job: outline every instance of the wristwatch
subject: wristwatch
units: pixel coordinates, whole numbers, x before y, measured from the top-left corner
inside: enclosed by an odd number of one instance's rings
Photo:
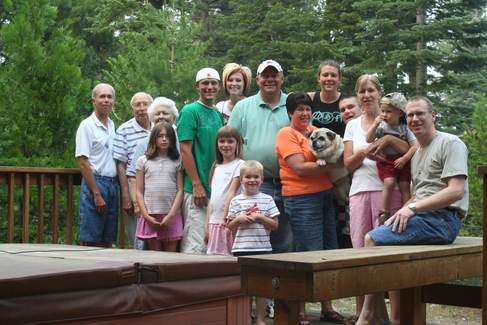
[[[415,203],[413,202],[408,204],[408,208],[412,210],[416,215],[417,211],[417,208]]]

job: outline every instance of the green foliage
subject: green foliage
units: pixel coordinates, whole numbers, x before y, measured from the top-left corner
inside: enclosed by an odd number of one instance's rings
[[[474,104],[475,110],[473,114],[472,123],[473,128],[464,134],[463,139],[469,151],[469,157],[468,161],[469,171],[468,179],[469,183],[469,209],[467,219],[465,220],[466,228],[470,234],[475,234],[481,237],[481,228],[483,225],[483,217],[482,210],[484,202],[483,201],[483,176],[477,174],[477,166],[483,165],[487,165],[487,93],[478,94],[479,103]]]
[[[80,70],[77,64],[82,57],[82,52],[72,49],[76,42],[66,27],[53,29],[48,40],[44,40],[46,30],[54,24],[56,9],[48,4],[48,0],[26,0],[16,2],[12,19],[8,24],[3,24],[1,31],[5,57],[4,65],[0,66],[0,96],[4,99],[0,104],[0,123],[1,137],[8,140],[2,144],[0,165],[12,164],[19,166],[58,167],[77,167],[73,152],[65,148],[74,148],[74,140],[77,127],[80,121],[77,108],[86,106],[89,82],[82,79]]]
[[[152,5],[131,0],[123,0],[123,6],[118,3],[107,2],[100,14],[101,22],[108,22],[116,16],[118,20],[107,25],[100,24],[99,28],[118,28],[121,53],[118,57],[109,59],[111,71],[105,70],[106,80],[116,89],[116,99],[114,107],[114,119],[117,124],[123,123],[131,117],[130,100],[136,92],[144,91],[155,97],[163,96],[173,99],[180,110],[187,103],[197,99],[197,93],[194,82],[197,71],[208,64],[203,54],[209,42],[202,42],[197,39],[202,27],[191,22],[192,13],[181,9],[164,6],[160,9],[156,9]]]

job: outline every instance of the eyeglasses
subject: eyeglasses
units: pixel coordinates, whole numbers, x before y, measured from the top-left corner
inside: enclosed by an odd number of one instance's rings
[[[133,104],[134,107],[139,108],[142,106],[145,108],[150,108],[148,107],[152,104],[148,102],[137,102]]]
[[[414,115],[415,116],[416,114],[417,118],[421,118],[425,116],[425,115],[430,112],[428,111],[418,111],[420,112],[412,113],[408,113],[406,117],[408,119],[413,119]]]

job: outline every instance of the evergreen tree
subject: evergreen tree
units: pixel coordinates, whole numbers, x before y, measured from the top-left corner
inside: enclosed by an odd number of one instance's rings
[[[487,0],[438,1],[432,0],[417,1],[407,0],[382,1],[370,0],[356,1],[353,7],[365,13],[366,18],[359,25],[363,31],[356,34],[355,38],[362,42],[361,49],[366,54],[364,60],[356,66],[364,72],[377,73],[384,84],[387,92],[394,91],[404,92],[407,96],[417,94],[427,95],[436,102],[441,102],[443,94],[448,93],[453,85],[472,86],[460,78],[462,73],[472,71],[487,64],[487,56],[475,51],[486,42],[487,19],[474,15],[475,10],[481,10],[487,6]]]
[[[0,104],[0,125],[2,145],[0,160],[0,165],[32,166],[41,167],[76,167],[77,163],[74,157],[74,147],[76,130],[81,119],[79,113],[89,105],[89,82],[82,79],[78,64],[82,59],[82,52],[74,49],[77,43],[66,27],[53,29],[47,41],[46,32],[54,23],[57,11],[50,5],[48,0],[20,0],[8,4],[8,8],[13,14],[9,22],[3,24],[1,30],[4,61],[0,69],[0,95],[3,99]]]
[[[50,0],[50,4],[58,8],[58,14],[56,19],[56,23],[52,28],[62,27],[67,25],[73,36],[77,38],[76,49],[81,51],[85,54],[83,59],[80,63],[83,78],[92,80],[93,83],[98,80],[104,80],[103,70],[111,69],[106,59],[116,56],[119,52],[118,45],[118,41],[113,31],[107,30],[95,31],[91,29],[96,20],[98,6],[100,5],[98,0],[69,1],[63,0]]]
[[[203,55],[208,43],[199,41],[201,26],[191,21],[193,13],[173,6],[162,5],[161,9],[156,9],[149,3],[130,0],[123,0],[123,6],[112,2],[107,2],[101,11],[99,28],[116,30],[119,34],[120,50],[118,57],[109,59],[111,71],[105,70],[106,79],[115,89],[117,94],[114,107],[114,120],[118,125],[131,118],[130,100],[136,92],[144,91],[155,97],[164,96],[174,100],[179,110],[186,104],[197,99],[197,92],[195,88],[195,78],[197,71],[208,64]]]
[[[487,204],[482,200],[483,194],[482,190],[483,186],[483,177],[477,174],[477,166],[483,165],[487,165],[487,158],[486,154],[487,150],[487,94],[484,92],[478,95],[479,102],[474,105],[475,109],[473,114],[472,123],[473,128],[464,134],[463,139],[469,150],[468,166],[469,170],[468,174],[469,190],[469,208],[467,220],[464,223],[470,235],[475,234],[481,237],[481,226],[483,226],[483,204]]]

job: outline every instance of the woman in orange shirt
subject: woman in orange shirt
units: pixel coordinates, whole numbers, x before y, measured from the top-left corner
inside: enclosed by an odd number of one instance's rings
[[[332,200],[333,196],[333,185],[328,178],[327,171],[343,166],[343,161],[321,167],[315,162],[315,158],[308,148],[308,140],[305,134],[317,128],[313,126],[309,126],[311,119],[313,103],[309,95],[303,92],[294,92],[289,94],[286,103],[288,114],[291,121],[291,125],[280,130],[276,139],[276,151],[280,166],[280,175],[282,183],[282,191],[286,213],[289,219],[296,243],[296,252],[323,250],[323,229],[330,229],[324,232],[336,241],[335,218]],[[332,309],[330,301],[322,302],[322,314],[320,319],[342,323],[347,320]],[[300,312],[301,325],[310,324],[306,317],[305,306],[303,301]]]

